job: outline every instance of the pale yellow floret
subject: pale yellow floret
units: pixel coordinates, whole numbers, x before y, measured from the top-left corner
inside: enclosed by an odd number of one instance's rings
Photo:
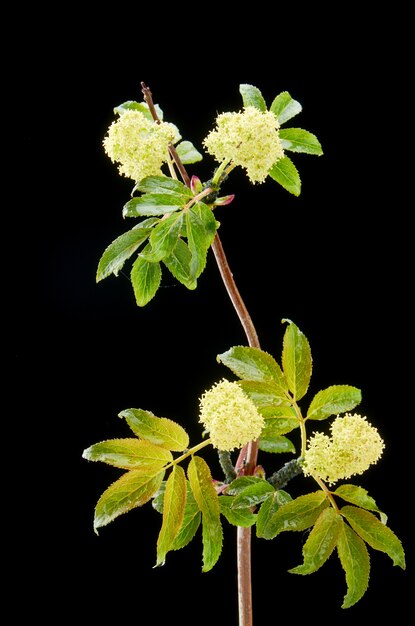
[[[202,395],[200,399],[200,420],[208,432],[214,446],[220,450],[231,450],[242,447],[249,442],[257,439],[260,435],[264,425],[264,419],[259,413],[251,400],[236,383],[223,379]]]
[[[243,112],[227,112],[219,115],[216,120],[216,128],[210,132],[204,141],[204,145],[208,153],[214,156],[220,163],[224,161],[231,161],[235,164],[246,169],[249,179],[254,183],[262,183],[266,178],[271,167],[285,155],[278,132],[279,124],[275,114],[269,111],[263,112],[252,106],[247,106]]]
[[[162,175],[161,167],[168,159],[168,144],[177,138],[177,130],[174,125],[164,122],[158,124],[146,117],[140,110],[127,110],[115,121],[111,125],[103,141],[105,151],[112,161],[119,164],[119,173],[137,182],[147,176]]]
[[[384,443],[376,428],[367,422],[366,418],[359,415],[346,413],[343,417],[338,417],[333,421],[330,438],[322,433],[316,433],[310,438],[308,447],[305,454],[303,467],[305,475],[313,475],[331,484],[341,479],[346,479],[354,475],[361,474],[369,468],[369,466],[377,462],[381,456],[384,448]]]

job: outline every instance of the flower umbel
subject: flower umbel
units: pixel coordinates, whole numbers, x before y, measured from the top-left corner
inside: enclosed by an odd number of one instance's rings
[[[105,151],[112,161],[119,163],[119,173],[137,182],[147,176],[161,175],[161,166],[168,160],[168,145],[177,138],[177,130],[175,126],[166,122],[157,123],[146,117],[140,110],[127,110],[120,115],[119,119],[113,122],[109,128],[106,136],[103,141]]]
[[[208,431],[213,445],[220,450],[231,450],[242,447],[250,441],[255,440],[259,437],[264,425],[264,419],[259,413],[251,400],[236,383],[223,379],[202,395],[200,399],[200,420]]]
[[[275,162],[283,157],[284,153],[278,132],[279,124],[275,115],[270,111],[263,112],[252,106],[248,106],[241,113],[227,112],[219,115],[216,120],[216,129],[210,132],[203,142],[206,150],[220,162],[229,161],[246,169],[248,176],[252,183],[259,182],[264,182],[270,169]]]
[[[365,418],[357,414],[346,413],[343,417],[337,417],[331,425],[331,438],[321,433],[315,433],[311,438],[305,454],[303,467],[305,475],[313,475],[332,484],[339,480],[348,478],[355,474],[361,474],[379,460],[385,446],[376,428],[369,424]]]

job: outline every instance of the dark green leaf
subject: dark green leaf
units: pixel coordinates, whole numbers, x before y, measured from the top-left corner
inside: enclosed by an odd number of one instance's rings
[[[185,430],[177,423],[167,418],[156,417],[152,412],[139,409],[130,408],[119,413],[119,417],[125,418],[129,426],[136,436],[149,441],[156,445],[163,447],[169,450],[181,452],[187,448],[189,444],[189,438]]]
[[[183,164],[192,164],[201,161],[203,158],[202,153],[198,152],[191,142],[187,141],[183,141],[176,145],[176,149],[177,153]]]
[[[192,257],[190,268],[192,276],[196,279],[202,272],[206,264],[207,251],[212,243],[215,236],[218,224],[211,209],[203,203],[199,202],[189,208],[186,212],[186,220],[188,244]]]
[[[314,524],[322,511],[329,506],[329,502],[324,492],[321,490],[297,498],[288,502],[279,508],[270,518],[267,525],[267,538],[273,538],[283,531],[301,531],[305,530]]]
[[[97,504],[95,511],[94,526],[95,530],[113,521],[116,517],[144,504],[156,493],[160,486],[165,472],[158,469],[153,471],[132,470],[126,473],[109,487],[102,495]]]
[[[163,195],[170,194],[174,196],[182,198],[183,203],[186,203],[192,197],[192,193],[190,189],[180,181],[164,176],[149,176],[142,179],[137,186],[137,190],[147,194],[159,194]]]
[[[307,391],[310,380],[312,368],[312,361],[311,352],[308,340],[295,324],[289,320],[282,320],[288,323],[284,336],[283,345],[282,361],[283,369],[289,388],[297,401],[301,399]]]
[[[287,438],[283,436],[279,435],[270,436],[262,433],[261,434],[258,445],[260,450],[265,452],[272,453],[295,453],[295,447],[291,441]]]
[[[242,346],[236,346],[231,348],[226,352],[218,355],[217,360],[225,365],[236,375],[245,380],[263,382],[272,382],[282,390],[287,390],[287,384],[280,367],[272,356],[258,348]]]
[[[172,549],[172,545],[181,527],[184,517],[184,513],[186,501],[186,479],[184,470],[179,465],[175,465],[166,483],[165,490],[163,508],[163,520],[157,543],[157,559],[156,566],[164,565],[166,554]]]
[[[251,106],[256,108],[263,112],[267,110],[265,101],[260,91],[257,87],[247,84],[240,84],[239,89],[242,96],[243,102],[245,108]]]
[[[160,264],[150,262],[139,256],[137,260],[133,264],[130,276],[135,296],[136,302],[138,306],[145,306],[154,297],[161,282],[161,271]]]
[[[275,98],[271,105],[270,109],[276,116],[278,120],[280,125],[281,125],[301,112],[302,108],[301,104],[293,99],[288,92],[282,92]]]
[[[341,608],[348,608],[355,604],[360,600],[366,591],[368,586],[370,571],[370,561],[368,552],[364,542],[347,524],[343,523],[339,536],[337,546],[338,555],[346,576],[347,591]]]
[[[264,481],[262,478],[255,476],[241,476],[232,481],[226,488],[226,495],[236,496],[243,492],[246,488]]]
[[[121,235],[112,242],[106,249],[100,259],[97,271],[96,279],[97,283],[113,273],[116,277],[124,264],[148,237],[151,232],[151,228],[159,219],[149,218],[136,226],[131,230]]]
[[[311,401],[307,414],[307,419],[322,420],[332,415],[341,413],[352,410],[360,403],[362,398],[360,389],[347,385],[334,385],[318,392]]]
[[[386,553],[392,560],[394,565],[398,565],[405,570],[405,554],[401,542],[389,527],[385,526],[377,517],[370,512],[356,507],[347,505],[341,509],[341,513],[348,521],[356,533],[374,549]]]
[[[168,213],[174,212],[182,208],[186,203],[182,195],[171,193],[167,193],[159,194],[154,193],[150,194],[146,194],[137,198],[136,197],[127,202],[123,208],[123,216],[126,217],[151,216],[162,216]]]
[[[276,407],[270,406],[259,410],[265,419],[265,425],[260,436],[267,437],[271,437],[286,434],[299,427],[299,421],[295,413],[295,410],[291,407]]]
[[[312,573],[318,570],[327,560],[336,546],[343,522],[341,516],[332,506],[322,511],[315,523],[303,547],[303,564],[289,570],[289,572],[304,575]]]
[[[319,156],[323,154],[323,153],[320,143],[315,135],[307,131],[300,128],[290,128],[288,129],[280,129],[279,134],[283,148],[290,151],[310,154]]]
[[[178,241],[183,221],[183,213],[175,213],[164,219],[160,220],[159,224],[153,228],[149,240],[151,247],[151,251],[147,253],[144,252],[141,256],[148,261],[157,262],[169,256],[173,251]]]
[[[256,533],[259,538],[271,539],[273,536],[273,524],[271,527],[271,536],[269,536],[268,528],[269,520],[272,519],[273,514],[283,505],[292,500],[291,496],[286,492],[282,490],[276,490],[262,503],[257,515]]]
[[[202,458],[197,456],[193,456],[189,464],[188,471],[188,476],[191,488],[195,499],[202,514],[203,563],[202,571],[206,572],[212,569],[216,563],[220,555],[222,549],[223,533],[220,518],[220,508],[218,496],[213,485],[212,477],[208,466]]]
[[[349,484],[345,484],[338,487],[334,492],[334,494],[351,503],[357,506],[368,510],[377,512],[378,513],[383,524],[387,524],[387,517],[384,513],[380,511],[374,499],[368,495],[368,491],[361,487]]]
[[[281,185],[286,190],[296,196],[299,196],[301,192],[301,180],[298,172],[295,166],[289,157],[285,156],[277,161],[271,168],[268,173],[270,177]]]
[[[113,466],[125,469],[133,469],[158,470],[173,460],[170,451],[147,441],[130,438],[108,440],[94,444],[84,451],[82,457],[88,460],[103,462]]]
[[[232,509],[246,508],[253,507],[262,502],[267,498],[269,494],[273,493],[274,489],[270,483],[265,480],[260,478],[258,481],[253,484],[247,486],[236,495],[232,504]]]
[[[179,238],[171,254],[163,259],[163,262],[175,278],[189,289],[194,290],[197,286],[197,281],[191,273],[191,266],[192,255],[187,245],[183,240]]]
[[[251,512],[250,508],[234,508],[233,503],[236,497],[232,496],[220,495],[219,500],[221,513],[227,520],[232,525],[244,527],[250,527],[256,523],[257,515]]]

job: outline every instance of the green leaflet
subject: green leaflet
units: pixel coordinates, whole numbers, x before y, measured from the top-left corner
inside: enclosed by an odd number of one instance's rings
[[[251,484],[249,484],[243,488],[238,490],[238,494],[234,498],[232,505],[232,509],[243,509],[253,507],[264,501],[270,494],[274,492],[274,489],[271,484],[262,478],[258,478],[258,480]],[[232,487],[229,491],[232,492]],[[235,480],[231,485],[236,482]]]
[[[116,517],[144,504],[149,501],[159,488],[163,479],[165,471],[155,470],[132,470],[126,473],[109,487],[101,496],[95,508],[94,527],[95,530],[113,521]]]
[[[215,236],[218,224],[211,209],[203,203],[199,202],[186,210],[186,221],[188,245],[192,256],[190,267],[191,274],[193,278],[197,278],[205,268],[207,252]]]
[[[269,406],[258,410],[265,417],[265,425],[260,436],[267,438],[278,436],[289,433],[300,425],[294,409],[291,407],[279,407]]]
[[[280,125],[281,125],[301,112],[302,108],[301,104],[293,99],[288,92],[285,91],[279,94],[274,100],[271,105],[270,109],[276,116]]]
[[[311,401],[307,414],[307,419],[322,420],[332,415],[341,413],[352,410],[360,403],[362,398],[360,389],[347,385],[334,385],[318,392]]]
[[[262,503],[257,515],[256,533],[258,537],[266,539],[273,539],[273,525],[271,525],[271,535],[269,532],[269,522],[276,511],[283,505],[292,500],[291,496],[285,491],[280,489],[275,491]]]
[[[189,438],[185,430],[177,423],[167,418],[156,417],[152,412],[134,408],[130,408],[119,413],[119,417],[125,418],[129,426],[136,436],[149,441],[168,450],[181,452],[187,448],[189,444]]]
[[[171,462],[173,458],[170,451],[147,441],[134,438],[108,440],[94,444],[84,451],[82,457],[88,460],[103,462],[113,466],[125,469],[159,470],[165,465]]]
[[[153,120],[153,118],[148,106],[145,102],[127,101],[114,108],[114,112],[121,115],[127,110],[137,110],[142,112],[148,119]],[[158,116],[161,121],[163,120],[163,112],[159,105],[155,103],[155,108]]]
[[[186,199],[180,194],[168,193],[148,193],[137,198],[133,198],[124,205],[122,213],[124,217],[155,216],[160,216],[177,211],[183,207],[186,203]]]
[[[386,514],[380,511],[374,499],[368,495],[368,491],[361,487],[349,484],[345,484],[338,487],[334,492],[334,494],[351,503],[361,508],[379,513],[382,524],[387,524],[387,518]]]
[[[374,549],[384,552],[392,559],[394,565],[399,565],[403,570],[406,567],[404,550],[400,541],[390,528],[386,526],[374,515],[370,512],[356,507],[347,505],[342,508],[340,512],[345,517],[356,533]]]
[[[321,145],[316,136],[308,131],[298,128],[287,128],[279,130],[279,134],[283,148],[290,151],[310,154],[319,156],[323,154]]]
[[[161,282],[161,269],[159,263],[151,262],[147,261],[144,257],[140,256],[133,264],[130,276],[134,292],[137,305],[143,307],[154,297]]]
[[[271,168],[268,173],[270,177],[281,185],[286,190],[296,196],[299,196],[301,192],[301,180],[297,169],[289,157],[285,156],[277,161]]]
[[[282,365],[289,389],[293,395],[295,400],[299,400],[305,395],[310,381],[312,369],[312,361],[311,352],[308,340],[295,324],[289,320],[283,320],[283,322],[288,322],[283,341]]]
[[[181,211],[180,213],[175,213],[160,221],[152,230],[149,240],[152,249],[147,253],[146,252],[142,253],[141,257],[148,261],[157,262],[170,255],[173,251],[178,241],[183,222],[183,215]]]
[[[322,490],[317,491],[297,498],[288,502],[279,508],[269,519],[267,523],[267,538],[271,539],[275,537],[280,533],[284,531],[301,531],[313,526],[320,514],[329,504],[325,494]]]
[[[181,197],[184,205],[192,197],[192,193],[190,189],[180,181],[166,176],[148,176],[140,181],[136,188],[139,191],[148,194],[171,194],[176,197]]]
[[[284,388],[275,382],[264,382],[249,380],[242,380],[238,382],[239,385],[252,401],[261,413],[262,413],[261,409],[269,408],[271,407],[277,411],[280,405],[287,405],[289,400],[286,391],[286,385]],[[289,410],[288,405],[286,409]]]
[[[336,546],[342,526],[342,519],[332,506],[322,511],[315,523],[303,547],[303,564],[289,570],[289,572],[303,575],[312,573],[318,570],[327,560]]]
[[[256,87],[249,84],[240,84],[239,87],[240,94],[242,95],[243,103],[245,108],[251,106],[256,108],[263,112],[265,112],[267,109],[265,101],[259,89]]]
[[[338,555],[346,576],[347,591],[341,608],[348,608],[355,604],[359,601],[366,591],[368,586],[370,571],[370,561],[368,552],[364,542],[347,524],[343,523],[338,539],[337,546]]]
[[[233,503],[235,499],[235,496],[220,495],[219,499],[220,509],[221,513],[227,520],[232,525],[244,527],[250,527],[255,524],[258,516],[249,509],[251,508],[234,508]]]
[[[189,289],[192,290],[197,287],[197,279],[192,275],[191,266],[192,254],[187,245],[183,240],[179,238],[173,250],[169,256],[163,258],[163,262],[175,278]]]
[[[216,563],[220,555],[222,549],[223,533],[220,518],[220,507],[218,497],[214,488],[209,467],[201,457],[193,456],[189,464],[188,471],[188,477],[194,497],[202,514],[203,565],[202,571],[206,572],[212,569]]]
[[[280,367],[272,356],[258,348],[242,346],[236,346],[231,348],[227,351],[217,356],[218,362],[221,362],[240,378],[251,381],[266,382],[274,383],[279,389],[275,389],[275,393],[280,393],[280,398],[283,399],[283,393],[288,387]]]
[[[258,442],[259,448],[262,451],[270,453],[295,453],[295,447],[291,441],[287,438],[283,436],[279,435],[273,435],[265,434],[262,432]]]
[[[192,492],[189,481],[186,480],[186,499],[183,516],[182,524],[169,550],[178,550],[186,546],[193,538],[201,522],[201,513]],[[163,514],[164,506],[164,496],[166,488],[166,482],[163,482],[154,497],[152,504],[154,509]]]
[[[202,154],[198,151],[190,141],[183,141],[176,145],[176,149],[177,153],[181,160],[184,165],[188,164],[192,164],[201,161],[203,158]]]
[[[175,465],[166,483],[164,496],[163,509],[163,521],[157,541],[157,556],[156,567],[164,564],[166,555],[172,548],[173,543],[182,525],[186,501],[186,478],[184,470],[179,465]]]
[[[158,222],[158,218],[149,218],[136,226],[131,230],[119,236],[107,247],[102,255],[97,268],[96,281],[99,282],[113,273],[116,277],[124,264],[148,237],[154,224]]]

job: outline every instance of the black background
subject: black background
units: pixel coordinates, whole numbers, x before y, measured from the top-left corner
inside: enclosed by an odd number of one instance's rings
[[[239,83],[259,86],[268,104],[284,89],[302,104],[303,112],[291,122],[318,135],[325,156],[293,155],[304,185],[300,198],[293,197],[273,182],[251,186],[241,171],[233,173],[223,192],[237,194],[234,203],[218,210],[221,237],[232,271],[259,333],[262,348],[280,358],[284,318],[292,319],[309,338],[315,364],[309,395],[330,384],[351,384],[363,389],[361,412],[378,428],[387,445],[381,462],[354,481],[369,490],[407,550],[408,568],[404,574],[386,555],[371,550],[372,571],[368,592],[354,608],[339,609],[347,586],[336,556],[319,571],[304,578],[286,572],[299,563],[306,534],[285,534],[273,541],[253,540],[253,585],[255,625],[307,618],[344,623],[352,618],[383,617],[391,608],[400,613],[409,609],[414,560],[409,513],[410,489],[412,357],[411,191],[406,136],[410,118],[404,14],[315,13],[300,26],[296,10],[272,17],[265,11],[243,16],[202,13],[198,16],[155,10],[144,19],[137,10],[122,7],[86,17],[80,8],[74,13],[26,15],[10,23],[19,35],[21,56],[11,64],[12,85],[5,120],[13,140],[10,216],[16,236],[5,235],[11,296],[5,307],[12,315],[5,343],[11,346],[12,404],[8,419],[14,427],[19,469],[18,496],[12,496],[12,525],[17,532],[10,578],[12,588],[25,598],[14,611],[50,622],[93,619],[106,625],[118,611],[118,623],[237,623],[234,527],[226,527],[223,554],[212,572],[201,574],[201,535],[185,549],[168,555],[165,567],[153,569],[160,516],[149,505],[124,515],[95,535],[92,526],[94,504],[119,471],[81,459],[83,449],[100,440],[130,435],[117,413],[133,406],[179,421],[196,444],[202,432],[197,422],[198,398],[207,387],[230,372],[216,362],[216,355],[246,340],[222,284],[211,252],[196,292],[188,291],[165,272],[157,297],[143,310],[135,305],[127,270],[96,285],[96,265],[106,245],[133,225],[120,215],[133,187],[131,181],[120,177],[101,147],[115,106],[126,100],[141,100],[140,80],[148,84],[165,114],[199,149],[218,112],[240,109]],[[208,157],[188,170],[207,180],[214,164]],[[314,487],[298,478],[290,493],[299,495]],[[270,456],[261,460],[273,472],[281,461]],[[214,452],[204,454],[219,474]]]

